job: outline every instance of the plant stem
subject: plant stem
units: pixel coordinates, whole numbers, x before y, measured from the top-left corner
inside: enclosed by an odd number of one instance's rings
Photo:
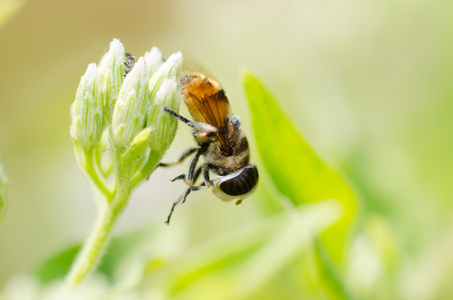
[[[95,169],[94,164],[93,156],[94,154],[93,149],[86,149],[79,147],[76,142],[75,147],[76,158],[79,164],[93,184],[96,189],[97,189],[107,197],[111,197],[112,193],[106,185],[105,181],[100,177],[97,170]]]
[[[74,285],[80,283],[90,272],[96,265],[100,257],[107,244],[107,239],[118,215],[122,210],[130,194],[124,189],[119,189],[114,199],[102,199],[104,204],[101,207],[99,216],[94,228],[72,266],[72,267],[66,279],[69,284]]]

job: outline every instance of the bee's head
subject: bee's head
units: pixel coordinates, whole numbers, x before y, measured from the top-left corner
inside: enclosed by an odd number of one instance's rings
[[[251,194],[255,189],[257,185],[258,181],[258,172],[257,168],[254,164],[250,164],[232,173],[227,175],[223,177],[217,179],[213,181],[213,193],[219,198],[223,201],[230,201],[238,199],[243,199]],[[238,205],[240,202],[238,200]]]

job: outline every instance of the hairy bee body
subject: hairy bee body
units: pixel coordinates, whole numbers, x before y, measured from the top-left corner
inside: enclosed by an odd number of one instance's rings
[[[191,149],[183,154],[178,162],[182,161],[191,154],[196,153],[187,175],[183,174],[174,179],[184,179],[188,186],[174,204],[167,220],[167,224],[176,204],[184,202],[189,192],[211,187],[212,185],[214,194],[223,201],[237,200],[237,204],[241,203],[242,199],[251,194],[256,187],[258,180],[258,172],[256,166],[249,162],[250,157],[248,141],[241,127],[241,123],[238,116],[230,114],[230,103],[224,91],[217,82],[201,73],[186,73],[180,80],[186,106],[193,120],[189,120],[168,109],[166,111],[192,128],[195,140],[199,147]],[[193,185],[201,173],[205,181],[199,186]],[[209,175],[210,171],[222,177],[212,180]],[[198,160],[203,155],[204,163],[197,168]],[[161,163],[162,167],[171,165]]]

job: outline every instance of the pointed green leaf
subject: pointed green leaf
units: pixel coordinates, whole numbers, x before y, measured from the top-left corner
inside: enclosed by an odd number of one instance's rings
[[[265,168],[270,177],[280,192],[291,200],[295,206],[329,199],[338,199],[342,204],[343,214],[342,218],[326,231],[321,237],[326,249],[335,261],[340,262],[342,258],[348,231],[356,214],[356,200],[352,190],[335,170],[326,164],[314,151],[279,106],[276,100],[257,78],[248,71],[243,71],[243,82],[251,113],[256,143]]]

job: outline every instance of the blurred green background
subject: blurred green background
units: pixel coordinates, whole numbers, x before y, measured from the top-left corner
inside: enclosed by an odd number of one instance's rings
[[[247,134],[252,132],[238,74],[241,66],[248,66],[270,87],[292,119],[315,148],[344,174],[359,193],[364,216],[375,214],[385,219],[401,249],[400,272],[415,278],[408,283],[418,282],[417,276],[441,276],[433,287],[445,285],[453,271],[453,224],[452,220],[453,170],[453,1],[377,1],[342,0],[336,1],[293,0],[271,1],[210,1],[204,0],[182,1],[69,1],[42,0],[26,2],[0,30],[0,159],[10,180],[7,212],[0,226],[0,287],[14,274],[29,272],[40,262],[54,253],[85,239],[97,214],[90,187],[77,167],[69,134],[69,109],[81,76],[90,62],[97,62],[107,50],[111,39],[119,37],[127,51],[139,56],[156,45],[167,55],[179,50],[203,64],[221,83],[229,95],[235,112],[241,115]],[[259,196],[266,192],[260,185],[259,192],[240,207],[221,203],[208,192],[201,192],[176,210],[171,227],[162,229],[175,241],[183,240],[190,244],[201,243],[258,218],[263,209]],[[151,222],[163,223],[173,200],[177,197],[182,186],[167,180],[185,171],[186,166],[155,172],[149,181],[136,192],[115,230],[116,235],[146,226]],[[186,147],[193,144],[188,128],[180,127],[177,137],[165,159],[172,160]],[[405,287],[415,293],[420,286]]]

